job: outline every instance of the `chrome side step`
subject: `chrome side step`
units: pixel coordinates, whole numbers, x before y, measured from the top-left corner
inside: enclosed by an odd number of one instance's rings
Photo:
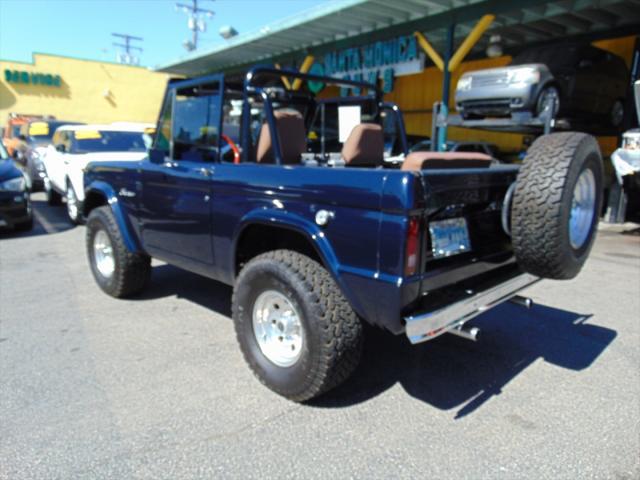
[[[538,277],[528,274],[522,274],[505,282],[483,291],[474,294],[466,298],[441,309],[418,315],[405,317],[406,326],[404,331],[411,343],[415,344],[430,340],[446,332],[450,332],[465,338],[477,337],[478,331],[474,335],[468,330],[462,328],[463,324],[478,315],[516,296],[519,291],[538,281]]]

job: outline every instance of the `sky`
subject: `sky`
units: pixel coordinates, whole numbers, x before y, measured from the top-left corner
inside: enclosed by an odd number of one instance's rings
[[[175,2],[191,4],[191,0],[0,0],[0,60],[31,62],[33,52],[49,53],[96,60],[115,61],[118,48],[111,44],[118,41],[110,33],[124,33],[144,38],[142,42],[133,42],[144,49],[140,54],[140,65],[153,67],[179,58],[187,53],[182,44],[184,40],[191,38],[191,32],[187,27],[188,15],[182,11],[176,11]],[[329,3],[334,0],[198,0],[199,6],[215,11],[215,15],[207,21],[207,32],[200,35],[199,50],[226,42],[217,33],[222,25],[231,25],[241,34],[255,31],[268,24],[292,16],[319,5]]]

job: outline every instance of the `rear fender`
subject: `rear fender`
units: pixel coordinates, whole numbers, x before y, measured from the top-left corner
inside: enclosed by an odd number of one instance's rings
[[[341,273],[344,269],[339,262],[331,245],[321,228],[314,223],[294,213],[273,209],[261,209],[249,212],[241,220],[234,234],[233,242],[232,269],[234,277],[238,274],[235,270],[235,261],[239,240],[244,230],[251,225],[260,224],[293,230],[305,236],[322,260],[323,266],[327,269],[354,310],[361,316],[366,316],[365,311],[356,295],[355,296],[346,283]]]
[[[119,202],[117,194],[110,184],[102,181],[93,181],[85,188],[85,195],[84,214],[87,218],[93,206],[89,200],[91,196],[96,195],[103,197],[107,205],[111,210],[115,218],[123,238],[124,243],[128,250],[133,253],[137,253],[142,252],[141,245],[123,211],[122,206]]]

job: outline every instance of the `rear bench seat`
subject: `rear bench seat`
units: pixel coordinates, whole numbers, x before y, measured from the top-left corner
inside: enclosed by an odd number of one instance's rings
[[[413,152],[408,155],[402,163],[401,170],[406,171],[416,171],[424,169],[463,168],[485,168],[490,166],[493,161],[492,157],[484,153],[466,152]]]

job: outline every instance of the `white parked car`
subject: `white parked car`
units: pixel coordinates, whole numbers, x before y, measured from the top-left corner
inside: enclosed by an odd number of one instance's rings
[[[53,135],[52,142],[42,159],[46,173],[44,187],[49,205],[61,204],[62,196],[66,199],[67,211],[70,220],[75,224],[82,222],[82,203],[84,199],[83,170],[88,164],[103,161],[138,161],[143,159],[147,153],[145,137],[154,126],[150,124],[132,123],[121,122],[103,125],[66,125],[58,128]]]

